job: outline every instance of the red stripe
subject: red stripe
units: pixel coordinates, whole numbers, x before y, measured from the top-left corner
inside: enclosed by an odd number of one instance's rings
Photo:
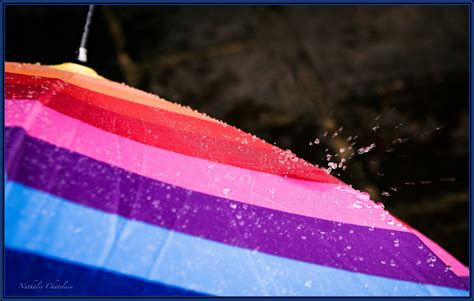
[[[287,155],[279,149],[259,139],[255,139],[250,135],[233,127],[139,104],[92,91],[55,79],[7,73],[6,78],[6,99],[23,99],[27,98],[36,99],[52,109],[104,130],[141,143],[187,155],[239,167],[278,175],[329,183],[339,183],[340,181],[325,172],[302,160]]]

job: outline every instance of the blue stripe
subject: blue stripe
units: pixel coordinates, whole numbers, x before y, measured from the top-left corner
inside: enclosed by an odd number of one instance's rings
[[[315,265],[230,246],[124,218],[72,203],[8,180],[6,187],[6,217],[5,242],[7,247],[95,267],[169,285],[207,293],[213,295],[307,295],[311,296],[402,295],[407,296],[422,295],[467,296],[469,291],[402,281]]]
[[[5,292],[6,296],[116,296],[205,296],[203,294],[154,282],[145,281],[119,274],[96,269],[90,268],[84,266],[51,259],[29,253],[21,252],[10,249],[6,249],[5,256],[5,270],[7,276],[5,286]]]

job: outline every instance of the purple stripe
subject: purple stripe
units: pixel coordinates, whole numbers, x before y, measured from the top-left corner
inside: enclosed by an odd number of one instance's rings
[[[21,128],[5,128],[7,176],[12,180],[83,205],[144,222],[234,246],[261,251],[270,254],[331,267],[409,281],[465,289],[464,285],[456,275],[447,269],[439,258],[432,262],[427,262],[434,254],[412,233],[359,226],[312,218],[241,203],[185,189],[147,178],[47,143],[29,136]]]
[[[469,289],[470,285],[470,277],[468,276],[463,276],[461,277],[460,278],[463,283],[464,283],[466,288]]]

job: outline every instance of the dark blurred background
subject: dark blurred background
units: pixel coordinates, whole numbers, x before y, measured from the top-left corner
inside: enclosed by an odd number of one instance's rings
[[[434,240],[467,265],[468,257],[468,6],[301,6],[297,7],[281,6],[232,7],[228,6],[97,6],[94,14],[89,43],[89,66],[105,77],[157,94],[166,99],[186,105],[254,134],[315,164],[327,166],[326,154],[347,160],[347,169],[338,168],[331,173],[357,188],[369,191],[374,199],[383,202],[390,211]],[[6,6],[6,61],[54,64],[75,60],[87,11],[86,6]],[[368,153],[350,156],[355,150],[374,143],[375,147]]]

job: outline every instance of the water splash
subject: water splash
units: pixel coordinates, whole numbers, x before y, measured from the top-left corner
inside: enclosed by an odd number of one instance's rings
[[[343,136],[343,126],[341,126],[331,134],[326,130],[317,138],[309,142],[309,145],[320,145],[324,142],[329,145],[338,146],[331,152],[327,146],[324,150],[325,154],[320,162],[326,162],[321,167],[318,165],[316,166],[329,174],[334,174],[340,177],[342,172],[347,170],[349,161],[358,156],[367,154],[380,146],[374,142],[365,146],[360,147],[356,146],[359,135]],[[424,136],[441,129],[446,125],[439,125],[432,129],[424,132],[420,134],[407,137],[400,137],[393,139],[389,148],[383,151],[388,154],[395,153],[392,157],[381,159],[383,160],[398,159],[407,158],[405,154],[400,155],[393,152],[401,148],[412,147],[413,145],[407,143],[413,140],[413,138],[420,136]],[[397,107],[393,107],[390,111],[377,115],[374,119],[372,126],[368,128],[369,132],[377,132],[383,128],[394,129],[401,129],[405,126],[403,122],[399,122],[394,125],[388,127],[382,117],[388,118],[392,113],[396,111]],[[401,187],[395,186],[390,186],[380,191],[380,195],[386,198],[399,191]],[[432,184],[435,181],[429,180],[421,181],[404,181],[401,186],[414,186],[418,183],[424,185]],[[441,178],[439,182],[454,182],[455,178]],[[369,161],[376,169],[381,162]],[[376,176],[386,176],[383,172],[377,171]],[[371,190],[371,194],[378,193]],[[347,144],[341,146],[344,142]]]

